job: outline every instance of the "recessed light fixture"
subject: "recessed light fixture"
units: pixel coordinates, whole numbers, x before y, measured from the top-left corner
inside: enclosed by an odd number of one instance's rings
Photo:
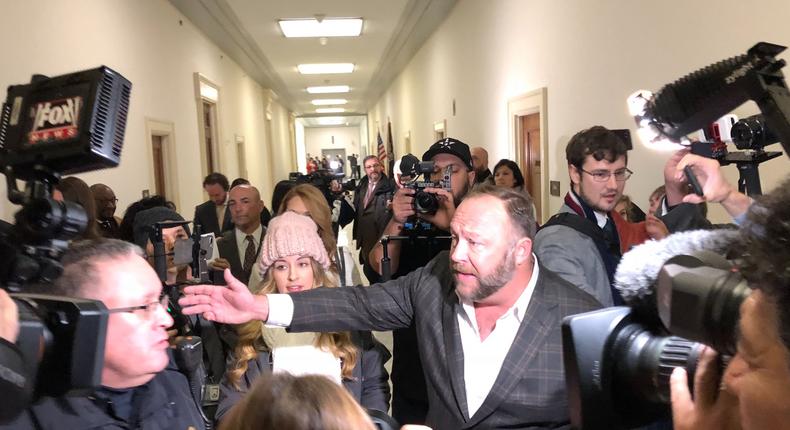
[[[319,117],[317,121],[321,125],[337,125],[344,124],[347,120],[343,117]]]
[[[311,101],[312,104],[317,106],[326,105],[339,105],[346,104],[348,100],[344,99],[316,99]]]
[[[349,37],[360,36],[363,22],[363,18],[331,18],[319,20],[312,18],[307,19],[286,19],[278,20],[278,23],[284,35],[289,38],[318,37]]]
[[[345,112],[345,108],[319,108],[314,111],[317,113],[341,113]]]
[[[297,68],[300,74],[329,74],[352,73],[355,67],[353,63],[315,63],[313,64],[299,64]]]
[[[311,94],[316,94],[339,93],[346,93],[350,91],[350,87],[347,85],[338,85],[336,86],[317,86],[307,87],[306,91]]]

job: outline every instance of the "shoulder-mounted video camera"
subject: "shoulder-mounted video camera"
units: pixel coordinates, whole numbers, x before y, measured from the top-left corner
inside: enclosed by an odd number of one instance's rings
[[[35,74],[29,84],[10,86],[0,114],[0,165],[6,178],[9,201],[22,207],[15,215],[15,224],[0,234],[0,286],[10,292],[19,309],[20,331],[16,344],[22,354],[24,367],[13,379],[8,372],[0,372],[0,384],[6,401],[0,402],[0,422],[8,421],[24,409],[32,397],[88,393],[100,384],[107,319],[106,307],[100,301],[84,300],[28,293],[32,291],[47,291],[45,286],[63,273],[59,261],[70,240],[78,236],[86,227],[87,217],[82,207],[70,202],[59,202],[52,199],[51,193],[61,176],[117,166],[120,160],[130,100],[131,83],[111,68],[102,67],[50,78]],[[22,192],[17,187],[17,178],[26,181]]]

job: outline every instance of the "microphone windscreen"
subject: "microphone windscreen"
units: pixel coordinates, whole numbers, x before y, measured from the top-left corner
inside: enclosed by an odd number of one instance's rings
[[[626,303],[632,306],[652,299],[654,291],[654,284],[662,267],[666,261],[677,255],[685,255],[700,251],[709,251],[724,255],[739,236],[738,230],[721,229],[719,230],[698,230],[675,233],[660,241],[650,241],[635,247],[623,255],[615,274],[614,285],[618,290]]]

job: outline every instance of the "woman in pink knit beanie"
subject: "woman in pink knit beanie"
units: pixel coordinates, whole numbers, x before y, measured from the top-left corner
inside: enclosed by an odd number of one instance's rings
[[[373,339],[369,332],[288,333],[281,329],[266,327],[258,320],[237,326],[239,337],[226,376],[221,386],[220,404],[216,414],[219,420],[247,392],[255,379],[262,373],[270,371],[275,361],[278,346],[311,345],[322,353],[334,355],[338,362],[338,377],[353,396],[364,407],[387,412],[390,396],[387,373],[383,365],[390,357],[389,350]],[[292,212],[284,212],[271,220],[262,244],[259,266],[263,280],[254,293],[259,294],[288,294],[320,287],[337,288],[337,277],[329,270],[330,261],[316,225],[311,218]]]

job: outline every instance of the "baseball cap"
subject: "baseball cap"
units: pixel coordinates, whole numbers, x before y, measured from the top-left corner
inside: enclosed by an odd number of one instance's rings
[[[467,167],[471,171],[473,168],[471,153],[468,145],[456,139],[447,137],[436,142],[422,155],[422,161],[430,161],[435,155],[443,153],[453,155],[459,158]]]

